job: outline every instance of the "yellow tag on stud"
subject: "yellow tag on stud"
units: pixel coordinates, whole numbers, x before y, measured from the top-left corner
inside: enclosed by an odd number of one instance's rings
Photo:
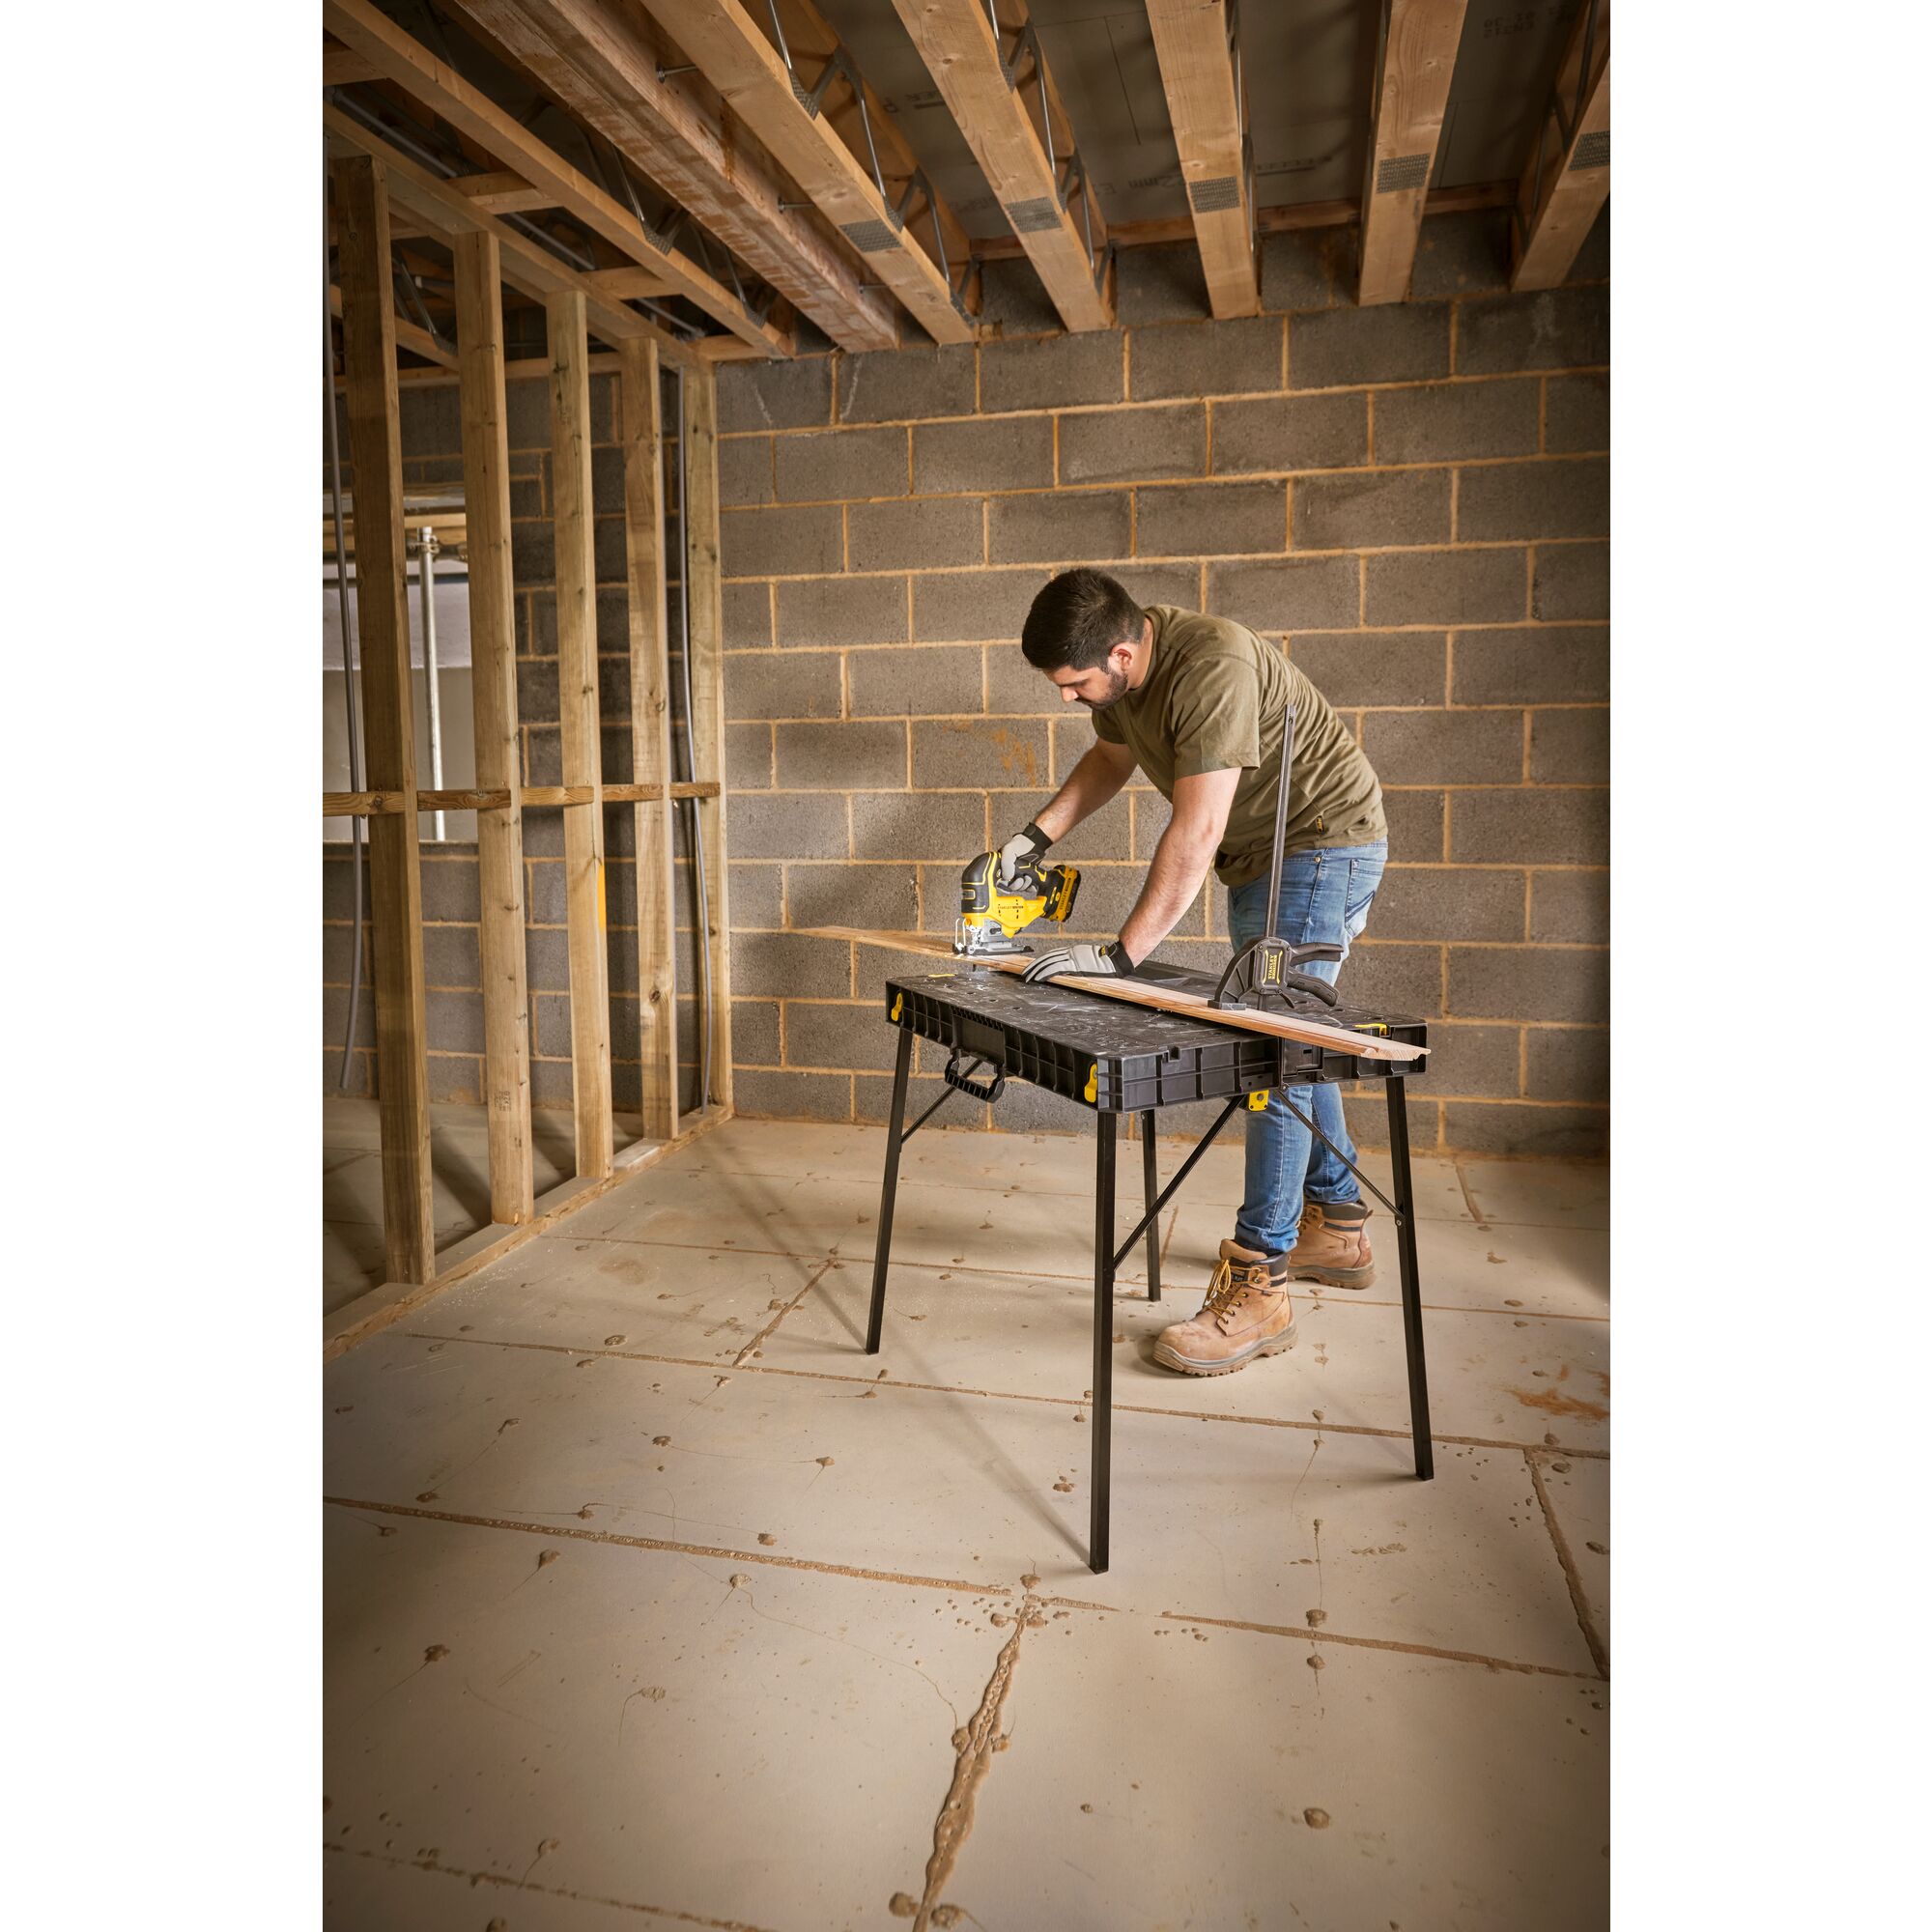
[[[1097,1094],[1097,1064],[1092,1064],[1090,1067],[1090,1071],[1083,1091],[1085,1099],[1091,1103],[1095,1102]]]
[[[895,1003],[889,1017],[895,1022],[899,1020],[903,1005],[903,995],[895,995]]]

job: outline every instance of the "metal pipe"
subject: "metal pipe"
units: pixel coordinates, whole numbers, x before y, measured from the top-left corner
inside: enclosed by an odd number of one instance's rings
[[[350,790],[362,789],[352,621],[347,579],[348,561],[342,501],[341,468],[335,397],[330,269],[327,236],[327,188],[325,169],[324,276],[325,407],[339,618],[342,645]],[[362,858],[363,824],[360,815],[352,815],[354,933],[348,1008],[337,1091],[346,1093],[358,1011],[361,971],[363,897]]]
[[[418,554],[426,681],[431,789],[440,790],[443,784],[439,664],[434,594],[435,582],[435,559],[440,545],[435,529],[426,526],[420,535]],[[433,813],[433,838],[440,842],[446,838],[445,812],[440,809]]]
[[[692,696],[690,606],[692,578],[688,444],[685,399],[685,374],[681,368],[676,371],[679,483],[677,501],[680,528],[681,570],[680,592],[681,671],[683,695],[683,727],[687,780],[696,781]],[[699,1109],[709,1104],[709,1065],[711,1035],[711,986],[708,916],[708,894],[698,801],[687,800],[695,871],[694,925],[698,944],[700,1045],[698,1066]]]

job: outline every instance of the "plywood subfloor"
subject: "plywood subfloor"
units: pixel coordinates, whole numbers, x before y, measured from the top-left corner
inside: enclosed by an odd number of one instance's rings
[[[1214,1149],[1163,1224],[1168,1302],[1124,1284],[1117,1311],[1113,1569],[1087,1571],[1090,1142],[926,1130],[908,1147],[883,1353],[861,1352],[881,1130],[736,1120],[441,1296],[327,1369],[327,1924],[354,1928],[854,1927],[1481,1926],[1486,1932],[1607,1923],[1607,1239],[1602,1169],[1431,1159],[1418,1164],[1419,1230],[1438,1443],[1435,1484],[1407,1475],[1399,1311],[1390,1289],[1303,1295],[1297,1349],[1222,1379],[1176,1378],[1150,1359],[1158,1326],[1192,1313],[1239,1193],[1239,1149]]]

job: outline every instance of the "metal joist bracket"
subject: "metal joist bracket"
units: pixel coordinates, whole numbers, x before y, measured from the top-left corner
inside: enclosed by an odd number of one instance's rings
[[[799,77],[778,24],[776,0],[772,0],[772,17],[796,99],[810,119],[817,120],[833,79],[842,77],[851,92],[859,113],[874,185],[895,228],[903,226],[884,181],[862,73],[841,43],[832,51],[812,87],[807,91]]]

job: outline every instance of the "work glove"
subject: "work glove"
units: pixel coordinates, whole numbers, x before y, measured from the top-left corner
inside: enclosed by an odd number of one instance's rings
[[[1013,885],[1021,867],[1037,862],[1049,849],[1052,842],[1036,823],[1031,823],[997,848],[997,881],[1003,888]]]
[[[1065,975],[1077,975],[1098,978],[1131,978],[1136,965],[1119,940],[1102,944],[1079,943],[1055,949],[1039,956],[1021,976],[1024,982],[1033,983],[1051,980]]]

